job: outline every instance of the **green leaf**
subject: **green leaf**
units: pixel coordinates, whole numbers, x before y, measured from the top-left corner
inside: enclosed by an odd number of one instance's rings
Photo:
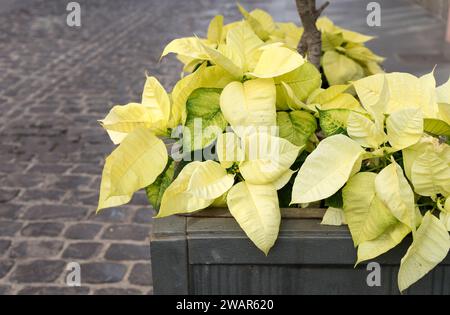
[[[220,94],[223,89],[209,88],[200,88],[195,90],[194,90],[187,100],[187,119],[183,130],[184,136],[184,148],[190,147],[192,152],[193,151],[201,149],[211,144],[226,127],[227,123],[220,109]]]
[[[445,136],[450,137],[450,125],[446,122],[442,120],[438,119],[426,118],[424,120],[424,131],[437,136]]]
[[[347,125],[347,121],[351,111],[347,109],[331,109],[327,110],[318,110],[319,114],[319,119],[320,127],[327,137],[328,136],[345,133]]]
[[[310,137],[315,131],[317,127],[316,119],[310,114],[304,111],[293,111],[289,112],[277,112],[277,124],[279,128],[279,137],[283,138],[298,146],[302,146],[306,144],[306,143]]]
[[[343,204],[342,189],[341,189],[336,192],[336,193],[329,197],[325,200],[325,205],[330,207],[342,209],[343,208]]]
[[[345,54],[349,57],[356,60],[363,62],[373,61],[374,62],[380,63],[384,61],[384,58],[379,56],[375,54],[369,49],[366,47],[362,45],[357,45],[355,44],[349,47],[349,44],[345,49]]]
[[[413,242],[406,254],[402,259],[401,262],[398,278],[398,284],[400,291],[404,291],[410,286],[424,276],[438,264],[447,256],[450,246],[450,239],[449,234],[444,224],[429,212],[427,212],[424,217],[421,225],[418,229]]]
[[[335,48],[342,45],[344,41],[342,34],[338,33],[323,32],[321,33],[322,43],[322,51],[334,51]]]
[[[375,182],[376,174],[369,172],[362,172],[352,176],[343,189],[344,211],[346,220],[349,226],[355,246],[363,242],[374,239],[381,235],[389,226],[397,222],[397,221],[390,211],[376,195]]]
[[[145,188],[147,198],[154,209],[158,211],[160,207],[162,197],[166,189],[172,181],[174,177],[175,162],[173,159],[169,158],[166,168],[157,178],[155,182]]]

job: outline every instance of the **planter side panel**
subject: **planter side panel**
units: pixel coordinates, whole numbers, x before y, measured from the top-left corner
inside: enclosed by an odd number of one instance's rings
[[[150,244],[152,261],[152,268],[153,288],[154,294],[164,294],[168,295],[177,294],[189,294],[189,282],[188,255],[186,235],[186,219],[183,217],[173,216],[168,218],[158,219],[155,227],[151,236],[151,240]]]

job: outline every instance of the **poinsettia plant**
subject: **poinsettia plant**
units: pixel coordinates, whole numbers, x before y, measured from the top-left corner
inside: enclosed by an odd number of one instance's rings
[[[448,251],[448,230],[450,217],[448,206],[450,152],[444,140],[449,134],[450,82],[436,89],[432,74],[419,78],[406,74],[371,74],[382,72],[378,64],[383,60],[363,45],[370,37],[334,26],[326,17],[317,21],[323,40],[321,66],[312,64],[296,50],[302,39],[303,29],[292,23],[276,23],[267,12],[258,9],[248,12],[240,6],[244,19],[224,25],[222,16],[217,16],[210,22],[206,38],[189,37],[172,40],[164,50],[161,57],[173,52],[184,65],[182,77],[168,94],[155,77],[147,77],[140,102],[114,106],[101,123],[117,147],[106,159],[101,182],[98,210],[128,203],[136,191],[144,189],[159,218],[176,214],[188,213],[215,206],[227,206],[231,214],[254,244],[267,255],[277,238],[281,219],[280,206],[304,207],[319,200],[328,207],[323,224],[339,224],[346,220],[358,251],[358,262],[370,259],[392,248],[412,231],[414,238],[412,248],[402,262],[400,288],[404,289],[434,267]],[[436,215],[441,210],[440,220]]]
[[[348,224],[355,245],[358,249],[358,263],[379,256],[399,244],[411,232],[414,240],[401,261],[398,279],[399,289],[403,291],[426,274],[447,256],[450,246],[450,220],[450,147],[447,140],[450,135],[450,81],[437,88],[433,73],[418,78],[406,73],[391,73],[370,76],[352,83],[364,108],[364,112],[342,109],[331,111],[330,116],[339,127],[338,132],[324,139],[306,159],[296,177],[292,194],[292,203],[307,203],[324,199],[336,194],[342,197],[343,209],[330,208],[325,216],[324,223],[338,224],[344,221]]]

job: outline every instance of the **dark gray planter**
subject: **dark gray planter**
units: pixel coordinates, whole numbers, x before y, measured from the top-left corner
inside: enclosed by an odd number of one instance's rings
[[[322,226],[320,222],[324,209],[282,209],[283,218],[278,240],[267,257],[252,244],[226,209],[208,209],[191,216],[176,216],[160,219],[155,219],[151,239],[151,249],[154,294],[399,294],[397,283],[397,274],[400,261],[411,241],[406,239],[402,245],[373,260],[380,264],[381,286],[369,286],[366,281],[368,276],[373,279],[366,263],[354,268],[356,253],[347,227]],[[408,294],[450,294],[450,255],[438,267],[408,290]]]

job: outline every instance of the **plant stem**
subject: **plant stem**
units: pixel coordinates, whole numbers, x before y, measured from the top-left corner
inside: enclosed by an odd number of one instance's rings
[[[315,65],[318,70],[320,68],[321,46],[322,45],[321,38],[321,32],[317,29],[316,24],[317,19],[323,11],[329,4],[329,2],[324,3],[320,8],[316,9],[316,4],[315,0],[296,0],[296,4],[298,13],[301,19],[304,29],[304,33],[298,45],[297,49],[300,54],[305,57],[306,56],[308,57],[308,61]]]

